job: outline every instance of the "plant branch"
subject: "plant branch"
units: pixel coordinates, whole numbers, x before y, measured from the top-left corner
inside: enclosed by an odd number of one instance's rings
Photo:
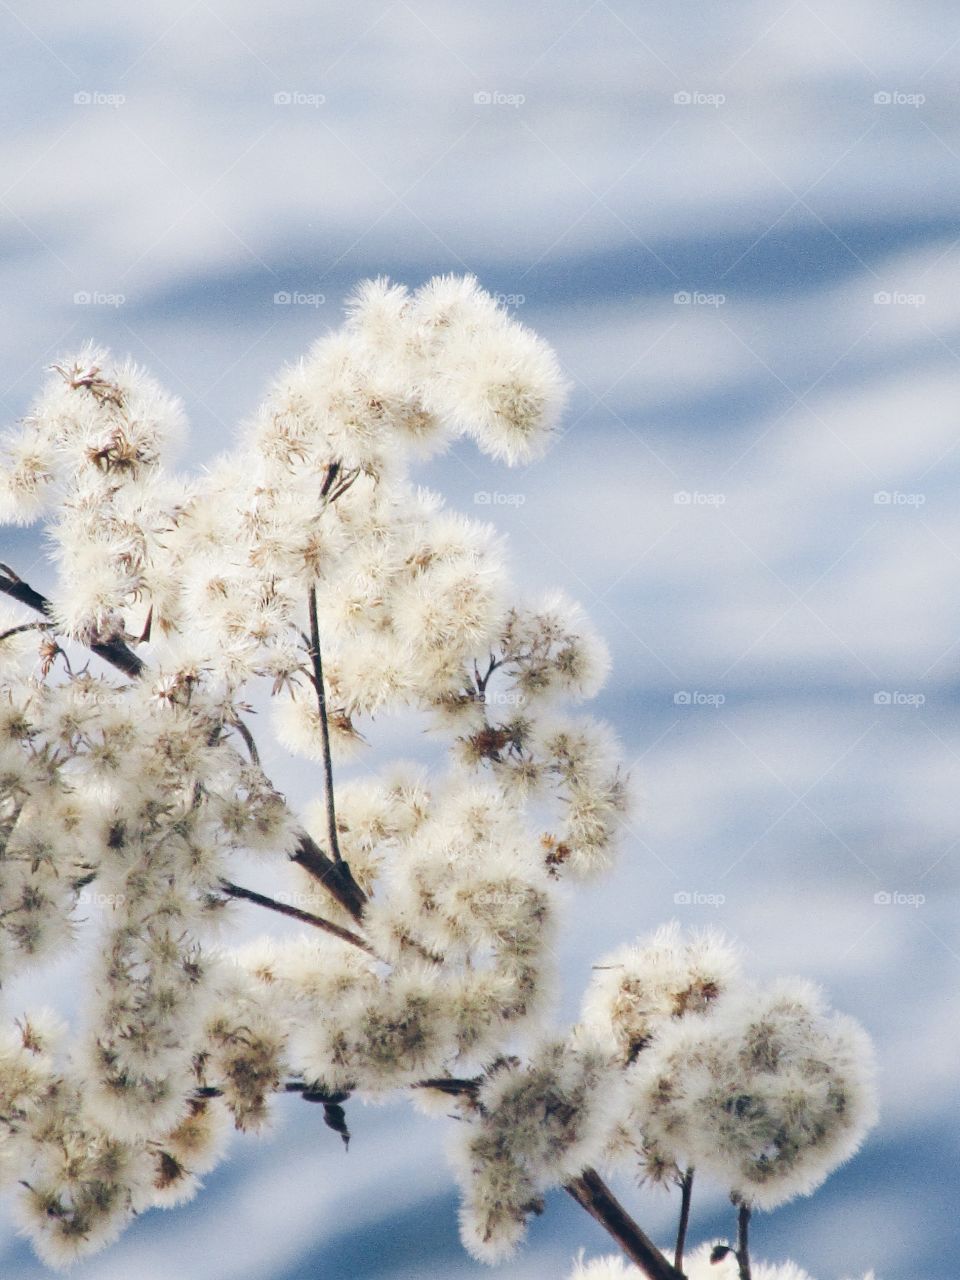
[[[229,897],[249,901],[318,928],[373,955],[375,954],[369,944],[357,934],[319,916],[222,879],[219,888]]]
[[[258,750],[255,741],[251,732],[247,725],[238,716],[229,722],[230,726],[234,728],[239,734],[245,745],[252,763],[259,767],[261,762]]]
[[[5,594],[53,620],[54,612],[51,601],[24,582],[8,565],[0,563],[0,593]],[[105,642],[92,642],[89,646],[97,656],[132,678],[140,677],[146,666],[121,638],[115,638]]]
[[[472,1079],[449,1077],[436,1077],[417,1082],[412,1088],[429,1089],[455,1096],[468,1095],[475,1099],[479,1092],[481,1082],[480,1078]]]
[[[326,475],[323,482],[320,493],[321,498],[327,498],[334,483],[341,469],[341,465],[337,460],[329,464]]]
[[[196,1087],[192,1095],[199,1099],[218,1098],[224,1096],[224,1090],[218,1085],[205,1085]],[[301,1080],[292,1080],[279,1083],[276,1088],[276,1092],[297,1093],[303,1093],[309,1089],[307,1083]]]
[[[1,642],[14,635],[33,630],[44,630],[52,628],[52,623],[37,620],[11,627],[0,633],[0,642]]]
[[[749,1225],[751,1213],[750,1206],[741,1203],[738,1210],[738,1224],[736,1256],[738,1263],[740,1280],[751,1280],[751,1269],[749,1253]]]
[[[671,1264],[625,1210],[595,1170],[588,1168],[582,1174],[565,1185],[565,1190],[612,1236],[627,1255],[644,1273],[651,1280],[686,1280],[682,1272]]]
[[[321,497],[326,498],[329,506],[347,491],[361,474],[362,467],[356,467],[344,474],[340,463],[335,462],[330,465],[321,490]],[[333,482],[337,481],[335,488]]]
[[[332,761],[330,745],[329,725],[320,646],[316,590],[315,585],[311,585],[308,594],[311,645],[310,652],[314,674],[313,681],[317,695],[321,725],[324,776],[325,805],[326,809],[328,841],[333,860],[338,863],[342,861],[339,846],[334,800]]]
[[[486,691],[486,687],[494,671],[503,665],[502,661],[498,661],[491,653],[489,660],[489,664],[486,673],[481,677],[478,664],[474,661],[474,670],[477,690],[480,695],[484,695]]]
[[[692,1165],[684,1174],[680,1183],[681,1191],[681,1207],[676,1242],[674,1265],[677,1271],[682,1271],[683,1263],[683,1257],[689,1221],[694,1173]]]
[[[357,921],[361,920],[367,900],[366,895],[354,879],[347,862],[332,860],[306,832],[300,834],[297,852],[290,857],[324,886],[344,909]]]

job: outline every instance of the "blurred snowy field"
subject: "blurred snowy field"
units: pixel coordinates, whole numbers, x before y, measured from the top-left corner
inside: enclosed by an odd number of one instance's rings
[[[465,446],[424,468],[424,481],[508,535],[519,584],[562,586],[585,605],[612,645],[614,674],[595,710],[617,726],[641,794],[616,875],[566,903],[559,1018],[574,1018],[590,965],[607,949],[670,918],[728,929],[763,974],[791,971],[816,979],[877,1038],[884,1120],[859,1157],[815,1195],[756,1223],[758,1257],[792,1257],[820,1280],[876,1270],[878,1280],[948,1280],[955,1272],[960,944],[960,714],[960,235],[960,16],[946,3],[661,3],[653,8],[617,3],[277,3],[265,8],[222,0],[71,7],[14,0],[0,7],[6,61],[0,162],[0,405],[8,421],[25,411],[47,364],[91,337],[140,360],[184,399],[195,429],[184,463],[194,468],[224,447],[279,365],[334,323],[355,280],[382,273],[415,285],[434,273],[471,271],[556,347],[575,388],[564,431],[544,463],[508,472]],[[556,1195],[518,1262],[490,1271],[460,1251],[442,1122],[415,1117],[405,1105],[352,1111],[349,1155],[310,1108],[288,1101],[272,1138],[235,1140],[234,1156],[190,1207],[141,1219],[114,1250],[74,1269],[77,1280],[309,1280],[562,1276],[577,1248],[604,1250],[601,1233]],[[2,531],[0,557],[41,581],[41,550],[34,533]],[[46,1275],[2,1218],[0,1274],[30,1280]],[[674,1208],[659,1196],[627,1189],[650,1232],[668,1236]],[[69,987],[69,966],[8,992],[7,1001],[54,997]],[[695,1238],[730,1229],[720,1199],[702,1199]],[[374,756],[412,753],[401,726],[383,725]],[[287,790],[305,800],[317,789],[307,767],[282,768]]]

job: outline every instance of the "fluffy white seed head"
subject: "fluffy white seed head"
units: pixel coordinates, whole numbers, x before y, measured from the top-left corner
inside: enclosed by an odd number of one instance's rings
[[[537,1048],[526,1066],[508,1060],[489,1076],[477,1098],[477,1113],[465,1127],[457,1164],[464,1195],[460,1231],[465,1245],[480,1260],[490,1261],[509,1256],[520,1241],[528,1217],[540,1207],[543,1193],[575,1176],[601,1153],[617,1095],[619,1074],[611,1069],[607,1056],[594,1050],[582,1050],[561,1041],[548,1041]]]
[[[507,671],[514,689],[528,702],[563,693],[583,698],[594,697],[603,685],[609,672],[610,660],[606,646],[580,607],[560,592],[553,592],[531,609],[513,609],[508,613],[501,642]]]
[[[462,280],[445,278],[432,282],[417,294],[411,308],[426,354],[422,396],[426,407],[458,431],[471,433],[484,451],[511,464],[530,461],[543,451],[563,409],[567,388],[552,351],[534,334],[504,313],[469,277]]]
[[[650,939],[610,952],[595,966],[583,1003],[582,1024],[584,1031],[617,1055],[625,1063],[635,1060],[664,1026],[691,1013],[706,1013],[721,995],[736,990],[742,976],[739,952],[718,932],[713,930],[695,931],[685,937],[676,921],[659,929]]]
[[[819,992],[808,983],[787,980],[718,999],[709,1012],[692,1014],[664,1025],[629,1070],[638,1133],[682,1167],[692,1165],[716,1179],[739,1200],[764,1210],[815,1190],[832,1170],[855,1153],[876,1117],[871,1048],[863,1030],[849,1018],[827,1012]]]
[[[688,1280],[738,1280],[740,1272],[735,1254],[731,1248],[721,1256],[714,1256],[714,1248],[724,1242],[717,1241],[704,1244],[684,1254],[683,1271]],[[621,1256],[606,1256],[586,1261],[581,1252],[567,1280],[640,1280],[644,1273]],[[792,1262],[773,1264],[762,1261],[751,1260],[751,1274],[758,1280],[813,1280],[806,1271]],[[672,1264],[674,1251],[664,1249],[664,1256]],[[863,1280],[872,1280],[872,1276]]]

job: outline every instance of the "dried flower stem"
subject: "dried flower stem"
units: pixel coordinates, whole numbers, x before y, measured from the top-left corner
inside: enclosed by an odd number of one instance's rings
[[[237,715],[236,719],[229,721],[230,725],[238,732],[246,747],[251,761],[256,766],[260,767],[260,756],[255,741],[251,732],[247,725]]]
[[[324,787],[328,838],[332,859],[338,863],[342,861],[339,846],[334,800],[332,762],[330,744],[328,715],[321,657],[317,608],[316,588],[311,584],[308,595],[311,646],[310,653],[314,671],[313,680],[317,696],[321,725],[324,777]]]
[[[481,1082],[481,1078],[469,1079],[450,1077],[437,1077],[420,1081],[412,1087],[423,1089],[429,1089],[455,1096],[461,1096],[466,1095],[474,1098],[478,1095]]]
[[[750,1206],[741,1203],[738,1210],[738,1224],[736,1256],[738,1263],[740,1280],[751,1280],[751,1270],[749,1252],[749,1225],[751,1213]]]
[[[1,642],[14,635],[33,630],[44,630],[52,628],[52,624],[48,622],[38,621],[20,624],[9,628],[0,634],[0,642]]]
[[[50,600],[29,586],[7,564],[0,564],[0,592],[45,615],[49,618],[53,618],[53,608]],[[89,646],[96,655],[132,678],[140,677],[146,665],[128,646],[122,639],[116,638],[104,643],[93,643]]]
[[[674,1264],[677,1271],[682,1271],[683,1263],[683,1257],[689,1221],[694,1173],[694,1168],[690,1167],[685,1172],[680,1182],[681,1194],[681,1207],[676,1242]]]
[[[340,905],[357,921],[361,920],[367,897],[355,880],[346,861],[336,862],[326,854],[307,833],[301,833],[296,854],[292,854],[292,860],[296,862],[327,889]]]
[[[283,903],[267,896],[225,880],[221,880],[220,888],[227,896],[252,902],[320,929],[373,955],[375,954],[369,944],[357,934],[321,917],[291,905]]]
[[[685,1280],[681,1271],[671,1265],[659,1250],[625,1210],[595,1170],[588,1168],[577,1178],[566,1184],[565,1189],[616,1241],[631,1260],[652,1280]]]

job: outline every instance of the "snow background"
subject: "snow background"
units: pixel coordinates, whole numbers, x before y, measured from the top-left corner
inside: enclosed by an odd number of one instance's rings
[[[860,1155],[815,1195],[756,1222],[756,1256],[795,1259],[820,1280],[877,1270],[878,1280],[945,1280],[953,1274],[957,1141],[958,824],[960,609],[959,431],[960,249],[955,213],[960,187],[960,16],[945,2],[660,3],[331,3],[146,0],[132,6],[16,0],[0,5],[5,64],[0,142],[0,401],[7,421],[24,412],[48,364],[90,337],[141,360],[186,401],[195,430],[185,461],[193,467],[224,447],[277,368],[334,323],[355,280],[382,272],[414,285],[440,271],[473,271],[555,346],[576,388],[563,436],[543,464],[507,472],[465,446],[425,469],[424,480],[510,535],[518,583],[562,585],[590,611],[614,650],[614,678],[595,708],[620,731],[644,796],[615,876],[569,901],[563,947],[563,1016],[573,1017],[591,961],[668,918],[729,929],[762,973],[795,972],[816,979],[877,1038],[884,1119]],[[243,1139],[192,1206],[142,1218],[112,1251],[74,1269],[76,1280],[304,1280],[563,1276],[579,1245],[601,1253],[606,1238],[557,1193],[518,1262],[490,1271],[461,1252],[441,1122],[419,1119],[404,1105],[349,1112],[354,1141],[346,1157],[315,1111],[288,1100],[270,1139]],[[0,1275],[36,1280],[46,1274],[2,1217]],[[642,1223],[666,1242],[675,1212],[662,1196],[623,1187]],[[36,534],[2,530],[0,557],[42,582]],[[730,1229],[722,1198],[700,1194],[693,1240]],[[6,998],[54,998],[72,990],[68,964]],[[317,789],[306,769],[285,770],[284,783],[305,799]],[[410,753],[399,727],[384,725],[383,752]],[[924,895],[921,906],[876,902],[876,894]],[[281,292],[314,299],[277,305]]]

